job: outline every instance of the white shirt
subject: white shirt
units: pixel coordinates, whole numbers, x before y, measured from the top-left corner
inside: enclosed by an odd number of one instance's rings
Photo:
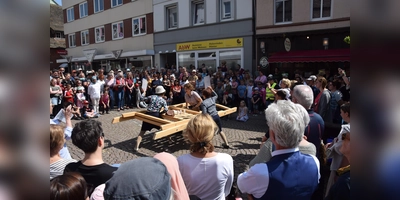
[[[231,156],[225,153],[219,153],[215,156],[210,158],[198,158],[188,154],[183,155],[178,158],[179,168],[188,191],[189,195],[195,195],[201,199],[225,200],[225,198],[230,192],[233,183],[234,175],[233,164],[233,160]]]
[[[264,195],[268,188],[269,184],[269,173],[268,166],[264,163],[259,163],[261,164],[257,164],[252,167],[246,172],[239,174],[237,182],[238,187],[242,193],[252,194],[255,198],[260,198]],[[290,149],[276,150],[272,152],[272,156],[295,152],[299,151],[299,149],[297,148],[292,148],[294,149]],[[318,170],[319,173],[320,168],[318,159],[315,156],[311,155],[309,156],[312,156],[317,166]],[[320,174],[318,173],[318,179],[320,178]]]
[[[88,93],[90,96],[90,98],[100,98],[101,92],[101,83],[99,82],[94,83],[96,84],[91,83],[88,88]]]

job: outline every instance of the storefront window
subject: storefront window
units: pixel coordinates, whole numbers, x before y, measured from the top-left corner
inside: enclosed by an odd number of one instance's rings
[[[179,54],[178,55],[178,61],[179,65],[185,67],[189,67],[191,65],[195,65],[195,53],[181,53]]]
[[[207,52],[203,53],[198,53],[198,58],[211,58],[216,57],[216,52]]]
[[[221,65],[222,61],[225,61],[228,69],[236,69],[238,64],[242,63],[241,62],[241,50],[233,50],[231,51],[220,51],[220,56],[219,60],[220,60],[219,66]]]

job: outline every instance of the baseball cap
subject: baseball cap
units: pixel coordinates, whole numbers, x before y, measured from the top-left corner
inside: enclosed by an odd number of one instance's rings
[[[130,72],[130,69],[128,68],[125,70],[128,72]]]
[[[257,87],[253,87],[255,88],[253,89],[258,91],[260,89]]]
[[[82,68],[78,68],[78,71],[82,71]]]
[[[89,104],[90,103],[86,100],[82,102],[85,104]]]
[[[310,77],[305,80],[311,80],[315,81],[317,78],[315,75],[311,75]]]
[[[104,199],[109,200],[118,200],[122,199],[129,200],[165,200],[170,199],[171,193],[171,177],[165,165],[160,160],[149,157],[143,157],[128,161],[122,164],[110,179],[106,182],[106,186],[104,190]]]
[[[121,69],[118,69],[118,72],[121,72]]]
[[[194,70],[193,68],[192,72],[196,72],[195,68]]]
[[[268,78],[273,78],[273,76],[274,75],[270,74],[269,73]]]

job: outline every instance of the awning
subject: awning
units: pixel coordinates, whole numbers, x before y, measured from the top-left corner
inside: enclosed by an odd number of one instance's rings
[[[279,52],[272,55],[268,60],[269,63],[285,63],[308,62],[350,62],[350,49],[328,49],[326,50],[315,50],[301,51]]]

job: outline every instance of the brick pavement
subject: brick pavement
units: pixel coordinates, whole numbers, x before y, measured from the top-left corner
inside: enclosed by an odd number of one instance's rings
[[[181,134],[177,133],[172,136],[171,140],[167,137],[156,140],[152,140],[152,133],[146,133],[142,141],[139,151],[135,153],[133,150],[137,136],[140,130],[142,121],[137,120],[133,120],[112,124],[111,122],[113,118],[121,115],[121,113],[136,111],[138,109],[129,109],[121,112],[113,111],[108,114],[101,116],[97,119],[102,123],[103,130],[105,134],[105,147],[103,151],[103,157],[105,162],[111,164],[124,162],[138,157],[151,156],[164,151],[171,153],[177,157],[181,155],[189,153],[188,146]],[[222,118],[222,126],[224,131],[231,146],[231,149],[223,149],[221,145],[223,143],[221,138],[218,136],[214,138],[215,151],[226,153],[232,156],[234,160],[235,180],[239,174],[248,168],[248,164],[253,157],[257,154],[260,147],[260,141],[266,130],[265,115],[254,116],[250,115],[250,119],[246,123],[236,121],[236,113],[231,115],[229,120],[227,117]],[[83,158],[83,152],[73,145],[71,141],[67,142],[72,157],[78,160]],[[73,121],[74,124],[79,121]]]

